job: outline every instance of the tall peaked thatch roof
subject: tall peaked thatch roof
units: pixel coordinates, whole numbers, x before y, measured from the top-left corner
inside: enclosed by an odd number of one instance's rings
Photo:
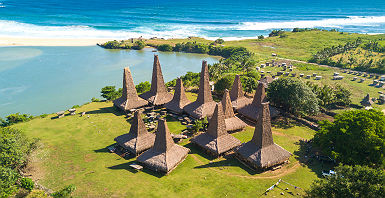
[[[201,134],[191,139],[191,141],[201,147],[205,150],[210,154],[214,156],[218,156],[240,145],[241,143],[239,140],[227,133],[226,129],[224,116],[223,112],[223,108],[220,102],[216,106],[212,119],[210,120],[207,132]]]
[[[185,106],[190,103],[191,103],[188,99],[185,93],[185,91],[183,85],[182,79],[178,78],[177,77],[176,84],[174,95],[172,100],[164,105],[164,107],[174,112],[178,113],[182,113],[183,111],[184,106]]]
[[[125,111],[128,110],[141,107],[147,105],[148,103],[147,101],[142,99],[138,97],[137,93],[129,67],[125,67],[127,68],[124,68],[123,77],[123,89],[122,96],[119,98],[113,101],[114,105],[119,108]]]
[[[137,155],[150,148],[154,145],[155,138],[154,134],[148,132],[143,121],[141,117],[141,114],[139,110],[137,110],[134,115],[129,133],[121,135],[115,138],[115,140],[117,144],[128,150],[132,153],[136,155]]]
[[[223,109],[224,114],[226,129],[228,131],[234,131],[242,129],[246,127],[247,126],[245,122],[242,121],[242,120],[235,116],[231,102],[228,89],[227,91],[226,89],[221,102]]]
[[[172,171],[179,164],[185,159],[188,154],[189,150],[186,148],[179,145],[175,144],[172,138],[166,122],[164,119],[160,119],[158,123],[158,129],[157,127],[155,142],[153,147],[142,154],[136,160],[144,164],[148,168],[158,172],[168,173]]]
[[[150,91],[144,93],[140,95],[140,97],[150,102],[151,104],[156,105],[160,105],[164,104],[168,102],[172,99],[172,95],[168,92],[164,82],[163,76],[160,63],[159,60],[158,55],[154,55],[154,60],[152,78]]]
[[[248,98],[246,98],[243,92],[242,84],[241,83],[240,76],[238,75],[236,75],[230,92],[230,96],[232,103],[233,108],[237,109],[236,110],[241,108],[248,104],[250,104],[252,100]]]
[[[279,164],[283,163],[288,160],[291,155],[291,153],[274,143],[272,135],[271,126],[269,104],[267,103],[262,103],[257,122],[252,140],[246,143],[239,147],[235,151],[238,157],[247,163],[251,166],[257,169],[266,169]]]
[[[257,87],[256,93],[255,93],[253,101],[249,104],[239,109],[238,108],[238,113],[251,120],[255,121],[257,120],[259,115],[259,111],[261,108],[261,104],[266,102],[267,100],[266,94],[265,91],[265,87],[263,83],[259,83]],[[273,117],[277,116],[279,113],[279,112],[276,108],[272,107],[270,107],[270,115]]]
[[[360,104],[366,107],[370,106],[374,103],[372,99],[371,99],[369,94],[367,94],[363,99],[361,102],[360,100]]]
[[[189,104],[184,107],[184,111],[186,112],[193,117],[200,119],[206,117],[211,117],[214,111],[216,102],[214,101],[213,100],[210,86],[209,81],[209,76],[207,62],[203,60],[202,64],[202,68],[200,76],[200,82],[198,94],[198,97],[196,101]]]

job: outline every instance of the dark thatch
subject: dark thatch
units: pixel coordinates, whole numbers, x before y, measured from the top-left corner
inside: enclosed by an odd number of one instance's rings
[[[253,101],[249,104],[238,110],[238,113],[249,119],[253,120],[251,121],[255,121],[258,119],[259,113],[260,107],[261,109],[261,104],[267,101],[267,100],[265,92],[265,88],[264,83],[259,83],[255,94],[254,97]],[[279,111],[275,108],[270,106],[270,113],[271,117],[274,117],[278,115],[279,113]]]
[[[221,102],[223,109],[225,121],[227,131],[233,131],[240,130],[246,127],[247,125],[247,124],[237,117],[235,116],[231,102],[228,89],[227,91],[226,89]]]
[[[114,105],[115,106],[125,111],[132,109],[138,108],[144,106],[145,106],[149,103],[141,98],[139,98],[133,81],[133,80],[129,67],[125,67],[127,68],[124,68],[123,77],[123,89],[122,96],[119,98],[113,101]]]
[[[236,110],[237,110],[251,103],[252,101],[252,100],[244,96],[242,85],[241,83],[240,76],[238,75],[236,75],[230,92],[230,96],[233,108]]]
[[[164,105],[164,107],[171,111],[181,114],[183,111],[184,106],[185,106],[190,103],[191,103],[186,96],[185,91],[183,85],[182,79],[178,78],[177,77],[176,84],[174,95],[172,100]]]
[[[197,145],[207,151],[211,155],[217,157],[222,154],[240,145],[241,143],[239,140],[227,133],[225,125],[225,121],[223,112],[223,108],[220,102],[216,106],[213,117],[210,120],[207,132],[201,134],[191,139],[191,142]]]
[[[267,88],[269,84],[273,82],[275,79],[269,76],[267,76],[265,77],[258,82],[263,83],[264,83],[265,87]]]
[[[139,96],[154,105],[162,105],[168,102],[172,99],[172,94],[168,92],[164,82],[161,67],[159,60],[158,55],[154,55],[153,71],[152,76],[151,87],[150,91],[144,93]]]
[[[371,106],[374,102],[373,101],[370,97],[369,94],[367,94],[360,103],[362,106],[367,107]]]
[[[205,117],[211,117],[214,111],[216,103],[217,102],[213,101],[211,90],[209,83],[209,78],[207,62],[203,60],[202,64],[202,68],[200,76],[200,82],[197,100],[196,101],[189,104],[184,107],[184,111],[190,115],[195,118],[201,119]]]
[[[139,110],[137,110],[134,115],[129,133],[116,137],[115,140],[117,144],[128,150],[132,153],[136,155],[137,155],[150,148],[154,145],[155,138],[154,134],[148,132],[143,121],[141,117],[141,114]]]
[[[137,158],[137,161],[143,164],[148,168],[157,172],[169,173],[181,163],[187,156],[190,150],[189,149],[176,144],[174,142],[172,138],[166,122],[163,118],[158,121],[158,126],[156,134],[155,142],[153,147],[142,154]]]
[[[252,140],[248,142],[243,144],[239,147],[235,149],[236,154],[238,158],[245,162],[255,169],[267,169],[272,167],[283,163],[289,159],[292,154],[283,148],[278,145],[274,143],[272,135],[270,117],[269,104],[264,102],[261,106],[261,111],[260,111]]]

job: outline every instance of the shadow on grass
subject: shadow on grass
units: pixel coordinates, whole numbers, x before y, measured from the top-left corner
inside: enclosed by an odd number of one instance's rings
[[[98,114],[107,113],[111,113],[117,116],[127,115],[122,111],[121,111],[117,108],[113,106],[109,107],[99,108],[101,109],[86,112],[86,114]]]
[[[318,153],[313,147],[313,143],[308,141],[300,140],[301,141],[294,143],[299,146],[299,150],[295,151],[294,152],[295,157],[301,164],[306,166],[314,172],[320,179],[322,176],[322,171],[324,170],[328,171],[334,168],[335,164],[332,162],[327,162],[317,159],[316,154]]]
[[[126,170],[131,172],[132,173],[136,173],[140,172],[140,171],[135,169],[129,166],[134,162],[128,162],[126,163],[125,163],[109,167],[108,168],[108,169],[115,170]],[[151,175],[155,177],[160,178],[164,176],[165,176],[165,174],[159,173],[148,169],[144,167],[141,171],[145,173]]]

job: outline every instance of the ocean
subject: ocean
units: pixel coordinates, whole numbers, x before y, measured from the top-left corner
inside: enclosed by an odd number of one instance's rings
[[[32,0],[0,0],[0,36],[66,38],[111,38],[122,39],[142,36],[146,38],[154,37],[171,38],[182,38],[190,36],[197,36],[212,39],[220,37],[229,40],[248,38],[253,38],[259,35],[267,35],[272,29],[312,28],[337,29],[341,31],[374,34],[385,33],[385,0],[325,0],[321,1],[303,0],[220,0],[205,1],[197,0],[149,0],[145,1],[133,0],[43,0],[36,1]]]

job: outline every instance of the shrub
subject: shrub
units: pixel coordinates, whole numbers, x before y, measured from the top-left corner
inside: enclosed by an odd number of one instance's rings
[[[173,51],[173,47],[171,45],[167,44],[162,44],[158,46],[157,45],[157,49],[160,51],[166,51],[170,52]]]
[[[320,146],[323,152],[331,156],[335,159],[345,164],[354,165],[366,165],[374,167],[385,167],[385,117],[382,112],[373,110],[354,110],[344,112],[336,116],[334,122],[326,121],[320,122],[320,130],[316,132],[314,139],[315,143]]]
[[[316,96],[308,86],[302,81],[298,79],[290,78],[280,78],[272,82],[269,86],[267,90],[267,96],[273,104],[284,109],[285,110],[297,115],[306,114],[316,114],[319,110],[318,102]]]
[[[258,38],[259,40],[263,40],[264,38],[264,36],[263,35],[259,35]]]
[[[139,41],[136,41],[132,47],[132,49],[139,50],[143,49],[145,47],[145,43],[143,41],[137,40]]]
[[[234,81],[235,75],[231,74],[232,75],[227,75],[223,77],[216,82],[214,86],[214,91],[219,95],[223,95],[225,90],[227,89],[230,90],[232,85]]]
[[[79,108],[81,107],[79,105],[75,105],[71,107],[72,109]]]
[[[374,169],[364,166],[346,166],[339,165],[335,170],[336,174],[328,177],[324,179],[319,179],[315,181],[312,185],[310,190],[306,191],[306,197],[316,197],[320,198],[339,197],[385,197],[385,173],[380,169]]]
[[[203,121],[201,120],[195,120],[195,121],[192,127],[192,132],[195,133],[196,133],[203,129]]]
[[[122,92],[117,91],[115,87],[116,86],[107,86],[101,89],[101,94],[102,92],[101,96],[107,100],[113,100],[121,96]]]
[[[214,42],[218,44],[223,44],[225,41],[223,39],[219,38],[214,41]]]
[[[16,114],[11,114],[7,116],[6,117],[6,121],[2,120],[1,119],[2,125],[3,126],[7,126],[18,123],[23,122],[25,122],[30,120],[34,117],[33,116],[26,114],[14,113]]]
[[[135,86],[137,93],[139,94],[149,91],[151,88],[151,84],[147,81],[143,82],[142,82]]]
[[[270,34],[269,32],[269,37],[279,36],[280,35],[285,33],[285,31],[281,30],[273,30]]]
[[[17,190],[16,181],[18,180],[19,176],[19,174],[15,171],[13,169],[4,167],[0,165],[0,197],[8,197],[13,194]]]
[[[101,44],[102,47],[108,49],[116,49],[120,47],[120,42],[115,40],[113,41],[109,41],[103,44]]]
[[[67,186],[60,190],[52,194],[52,197],[57,198],[67,198],[71,197],[71,195],[76,189],[77,188],[73,185],[68,185],[70,186]]]
[[[279,38],[287,38],[289,36],[286,34],[281,34],[280,33]]]
[[[48,198],[48,195],[44,192],[46,191],[40,190],[34,189],[36,190],[32,190],[26,197],[27,198]]]
[[[91,100],[91,102],[100,102],[101,100],[97,98],[93,97]]]
[[[39,116],[42,118],[45,118],[49,115],[47,114],[43,114]]]
[[[20,181],[20,183],[21,187],[28,190],[32,190],[34,188],[34,184],[33,180],[29,178],[23,177]]]

